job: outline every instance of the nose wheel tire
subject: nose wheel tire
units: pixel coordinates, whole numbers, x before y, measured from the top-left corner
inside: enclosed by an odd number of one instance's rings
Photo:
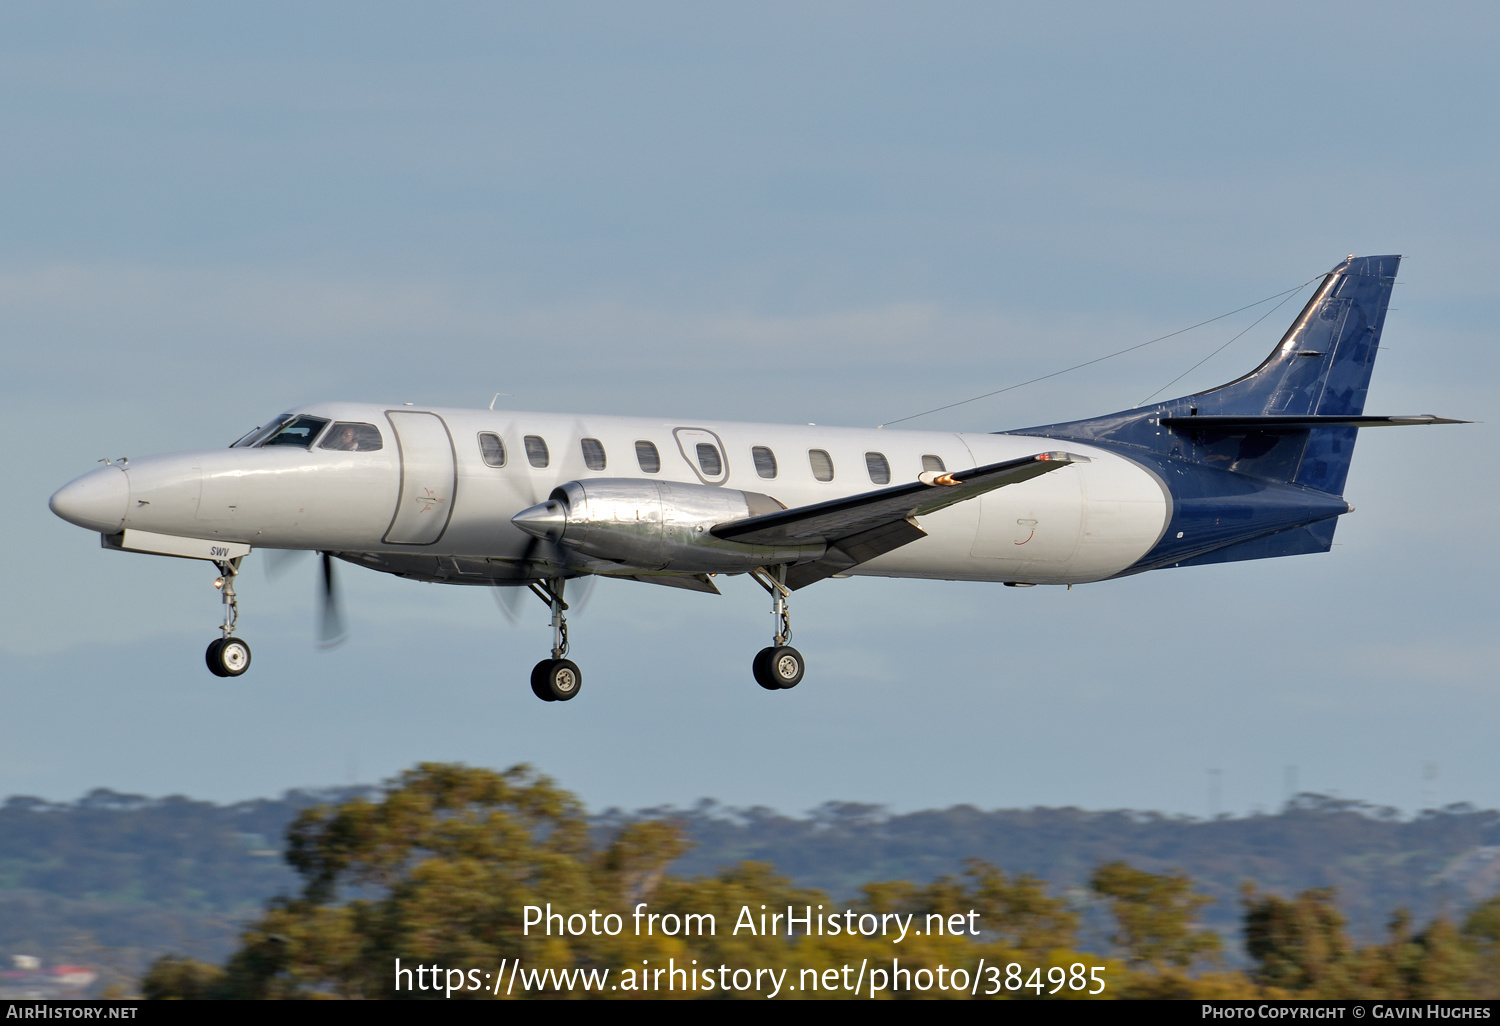
[[[756,681],[767,690],[783,690],[796,687],[802,680],[806,666],[800,652],[788,646],[766,647],[755,656],[753,670]]]
[[[206,663],[211,672],[220,677],[236,677],[245,673],[251,662],[251,653],[248,644],[239,638],[220,638],[210,643],[205,653]]]
[[[578,666],[569,659],[547,659],[537,664],[532,671],[531,685],[534,695],[546,702],[568,701],[575,697],[581,689],[581,672]]]

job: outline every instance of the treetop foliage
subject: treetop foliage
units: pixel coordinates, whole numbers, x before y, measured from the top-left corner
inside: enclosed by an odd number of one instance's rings
[[[1468,997],[1494,987],[1500,897],[1475,910],[1461,930],[1440,917],[1413,934],[1407,914],[1393,916],[1385,943],[1362,948],[1349,941],[1329,891],[1310,890],[1290,899],[1248,888],[1240,896],[1252,965],[1248,973],[1213,971],[1220,938],[1198,921],[1210,901],[1182,872],[1153,873],[1116,860],[1095,868],[1090,890],[1111,913],[1114,950],[1104,957],[1079,952],[1077,897],[1052,894],[1038,876],[1009,874],[979,859],[925,884],[900,879],[866,883],[851,907],[861,913],[943,917],[978,912],[984,932],[928,931],[907,936],[897,949],[884,937],[730,931],[746,908],[836,908],[825,892],[795,885],[766,862],[743,861],[691,879],[668,872],[686,846],[680,824],[658,819],[626,822],[601,839],[575,797],[523,765],[504,772],[426,763],[396,778],[376,801],[363,796],[302,811],[288,829],[287,857],[302,882],[298,893],[273,900],[223,968],[176,957],[160,958],[141,982],[151,997],[442,997],[442,993],[393,991],[394,963],[494,968],[509,960],[552,967],[606,969],[624,976],[647,964],[737,965],[790,970],[900,958],[910,969],[1016,963],[1029,967],[1103,965],[1111,983],[1105,997]],[[719,927],[711,933],[620,930],[616,933],[523,930],[525,906],[551,906],[571,912],[610,911],[626,919],[639,901],[661,916],[712,915]],[[586,996],[532,991],[527,996]],[[503,996],[482,990],[464,997]]]

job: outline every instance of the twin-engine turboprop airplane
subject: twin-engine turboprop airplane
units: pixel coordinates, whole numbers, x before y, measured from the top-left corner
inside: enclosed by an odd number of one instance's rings
[[[566,701],[579,694],[582,673],[568,655],[565,582],[592,574],[716,593],[715,575],[749,575],[770,593],[777,625],[774,641],[754,658],[754,677],[769,691],[796,687],[805,663],[791,642],[790,593],[828,577],[859,575],[991,581],[1017,586],[1095,582],[1154,569],[1328,551],[1338,517],[1353,509],[1341,497],[1359,427],[1459,422],[1430,416],[1364,416],[1363,409],[1399,256],[1350,257],[1328,274],[1268,359],[1249,374],[1206,392],[1088,420],[989,434],[946,433],[322,403],[289,411],[228,447],[111,463],[72,481],[50,498],[56,515],[101,535],[105,548],[208,560],[218,567],[225,621],[205,657],[214,674],[236,677],[250,666],[250,647],[236,635],[235,576],[251,548],[315,550],[323,555],[326,623],[334,629],[332,558],[429,583],[527,587],[551,607],[554,636],[551,658],[536,664],[531,689],[545,701]]]

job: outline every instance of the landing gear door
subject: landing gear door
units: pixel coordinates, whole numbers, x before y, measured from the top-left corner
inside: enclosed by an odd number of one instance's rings
[[[398,441],[401,464],[401,483],[397,509],[383,541],[390,544],[427,545],[436,542],[442,535],[451,517],[456,482],[455,455],[450,435],[442,419],[433,413],[409,411],[386,411]]]

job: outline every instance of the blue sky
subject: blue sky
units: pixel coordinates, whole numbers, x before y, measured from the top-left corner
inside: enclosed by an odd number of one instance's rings
[[[10,501],[0,508],[0,793],[69,798],[95,786],[226,799],[388,776],[420,759],[537,765],[596,807],[717,799],[798,811],[832,798],[894,805],[1074,805],[1207,813],[1210,769],[1222,770],[1222,809],[1275,808],[1292,765],[1300,786],[1413,810],[1427,798],[1500,806],[1494,571],[1497,190],[1498,14],[1483,5],[895,5],[213,5],[6,5],[0,18],[0,363]],[[1351,252],[1406,254],[1368,411],[1464,416],[1475,426],[1365,433],[1345,494],[1356,506],[1327,555],[1163,572],[1066,591],[931,582],[831,581],[798,595],[797,638],[811,671],[797,692],[767,696],[748,677],[768,619],[760,590],[740,579],[719,599],[605,581],[573,628],[587,693],[563,708],[535,702],[524,679],[549,642],[542,609],[509,628],[486,594],[345,572],[352,641],[331,653],[314,649],[311,562],[274,580],[249,565],[241,591],[254,671],[226,684],[201,668],[218,609],[203,565],[110,553],[45,509],[50,492],[103,457],[222,445],[280,409],[319,398],[482,406],[498,391],[525,409],[871,425],[1064,367],[1188,325],[1307,280]],[[1258,310],[1083,371],[912,423],[935,428],[993,431],[1131,406],[1247,326]],[[1175,392],[1211,386],[1257,363],[1292,317],[1289,305],[1189,376]]]

